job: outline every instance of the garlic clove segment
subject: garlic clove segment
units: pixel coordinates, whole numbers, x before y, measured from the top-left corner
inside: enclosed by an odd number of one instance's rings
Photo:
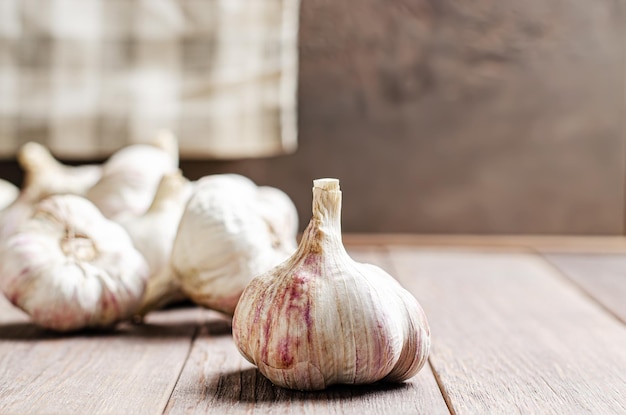
[[[430,333],[427,319],[417,300],[386,272],[374,265],[358,263],[351,259],[342,245],[340,222],[341,195],[338,179],[319,179],[314,181],[313,196],[313,216],[296,251],[289,259],[252,280],[242,294],[233,316],[233,334],[235,343],[244,357],[259,368],[260,372],[275,384],[286,388],[302,390],[321,390],[332,384],[366,384],[380,381],[401,382],[415,375],[426,362],[430,346]]]
[[[73,195],[56,195],[45,199],[35,205],[31,217],[19,226],[17,231],[4,242],[0,250],[0,288],[12,303],[26,312],[37,325],[57,331],[69,331],[89,327],[108,327],[121,320],[129,318],[137,307],[143,294],[148,276],[148,267],[142,255],[133,247],[131,239],[121,226],[103,217],[97,208],[84,198]]]
[[[194,193],[187,204],[179,225],[172,252],[171,262],[184,293],[197,304],[232,315],[241,293],[252,277],[271,268],[289,256],[296,249],[296,227],[288,231],[280,228],[280,223],[273,223],[265,216],[273,204],[277,210],[290,210],[296,207],[284,208],[287,201],[283,198],[261,196],[255,183],[243,176],[232,174],[206,176],[196,182]]]
[[[47,148],[37,142],[28,142],[19,149],[17,156],[18,162],[24,171],[24,188],[37,189],[40,198],[55,194],[72,194],[83,195],[102,177],[102,165],[87,165],[73,166],[65,165],[56,160]]]
[[[137,216],[143,214],[150,207],[160,181],[164,174],[175,172],[178,168],[178,146],[176,137],[168,133],[159,133],[150,144],[136,144],[125,147],[115,153],[104,163],[102,178],[92,187],[88,190],[86,197],[96,205],[106,217],[118,220],[123,220],[125,216]]]
[[[138,315],[143,315],[153,309],[159,308],[171,302],[185,298],[179,288],[179,284],[169,265],[174,240],[185,205],[191,194],[193,186],[190,181],[183,177],[182,172],[179,170],[172,173],[165,174],[161,180],[153,201],[147,212],[140,217],[129,217],[120,222],[129,234],[135,247],[142,253],[148,264],[150,271],[150,276]]]

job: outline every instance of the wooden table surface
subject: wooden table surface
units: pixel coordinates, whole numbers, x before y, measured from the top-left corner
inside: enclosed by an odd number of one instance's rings
[[[42,330],[30,324],[26,315],[0,299],[0,414],[80,414],[281,413],[428,414],[546,414],[626,414],[626,240],[622,238],[457,237],[381,236],[374,237],[346,237],[348,249],[355,259],[383,266],[416,296],[426,311],[432,330],[432,348],[428,366],[404,384],[382,384],[356,387],[342,386],[315,393],[288,391],[272,385],[239,355],[232,341],[229,320],[219,314],[193,307],[180,307],[150,314],[144,325],[121,324],[111,332],[59,335]]]

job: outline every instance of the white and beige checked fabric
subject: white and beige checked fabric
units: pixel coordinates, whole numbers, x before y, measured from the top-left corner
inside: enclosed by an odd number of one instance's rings
[[[193,158],[225,158],[256,157],[292,152],[296,145],[297,42],[299,0],[0,0],[0,156],[9,157],[26,141],[38,141],[48,145],[57,156],[77,159],[102,157],[127,144],[149,140],[157,129],[169,128],[179,136],[182,156]]]

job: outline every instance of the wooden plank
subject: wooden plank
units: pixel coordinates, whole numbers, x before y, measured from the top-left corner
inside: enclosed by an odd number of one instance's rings
[[[275,414],[360,414],[450,414],[431,371],[428,366],[410,380],[402,384],[384,384],[354,387],[348,386],[336,386],[321,392],[300,392],[287,390],[273,385],[239,354],[232,340],[227,320],[213,314],[195,342],[191,354],[166,410],[166,414],[213,413],[227,414],[236,413]],[[376,256],[364,251],[352,253],[361,260],[378,261]]]
[[[349,233],[343,236],[345,244],[349,246],[395,245],[425,247],[441,249],[448,248],[456,249],[457,248],[481,250],[491,252],[495,250],[512,251],[528,251],[580,253],[626,253],[626,238],[622,236],[572,236],[550,235],[467,235],[429,234],[383,234]]]
[[[604,306],[626,323],[626,255],[562,255],[553,254],[545,255],[546,259],[558,268],[561,272],[574,281],[593,298]]]
[[[147,317],[145,325],[122,324],[115,331],[80,333],[70,335],[57,334],[37,328],[27,321],[24,314],[15,311],[5,299],[0,298],[0,316],[5,316],[0,323],[0,413],[30,414],[51,413],[76,414],[161,414],[179,375],[189,351],[193,335],[197,327],[199,312],[196,308],[169,310],[152,314]]]
[[[446,394],[452,412],[456,414],[573,413],[626,413],[626,328],[577,289],[555,274],[553,269],[540,258],[532,255],[441,251],[434,251],[397,247],[391,249],[390,254],[400,281],[411,290],[422,304],[431,323],[433,346],[430,361],[440,384]]]

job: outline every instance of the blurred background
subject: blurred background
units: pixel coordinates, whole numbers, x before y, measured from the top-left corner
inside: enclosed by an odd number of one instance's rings
[[[178,0],[0,1],[0,176],[18,184],[23,179],[14,154],[27,141],[45,142],[60,159],[71,164],[99,161],[124,144],[145,140],[153,128],[170,127],[181,140],[181,169],[190,180],[212,173],[235,172],[286,191],[296,203],[303,227],[309,219],[312,179],[322,177],[340,178],[344,196],[343,225],[346,232],[623,235],[625,230],[626,124],[626,16],[623,2],[616,0],[473,0],[362,0],[357,2],[322,0]]]

